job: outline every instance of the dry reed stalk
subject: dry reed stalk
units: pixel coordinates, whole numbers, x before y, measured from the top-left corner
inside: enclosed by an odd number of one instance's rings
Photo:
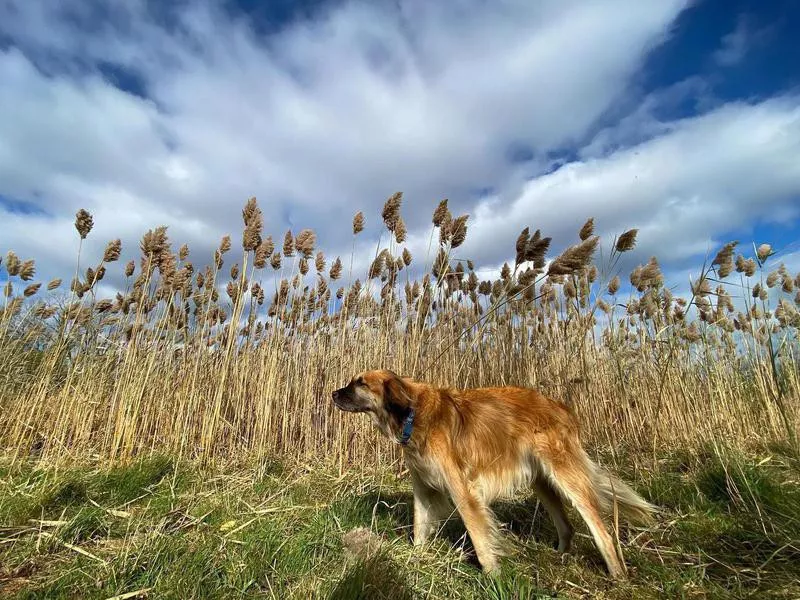
[[[790,399],[776,405],[775,350],[770,351],[766,327],[795,331],[798,312],[789,301],[795,287],[787,271],[778,269],[772,292],[782,295],[769,322],[767,300],[736,317],[741,345],[731,346],[732,293],[701,276],[690,301],[673,297],[663,289],[663,277],[654,259],[636,270],[627,315],[617,316],[614,297],[622,290],[618,275],[605,284],[592,260],[598,242],[590,219],[580,232],[581,243],[566,250],[550,264],[548,282],[541,281],[550,238],[524,230],[517,241],[515,267],[505,264],[499,281],[480,281],[471,263],[451,262],[449,251],[466,237],[466,216],[453,219],[444,200],[433,217],[434,227],[444,227],[446,246],[440,247],[432,270],[437,279],[399,281],[399,271],[411,264],[410,252],[394,257],[391,248],[401,224],[398,199],[385,210],[385,221],[396,229],[389,248],[379,248],[369,274],[380,283],[377,291],[352,280],[334,294],[341,303],[331,305],[323,254],[316,255],[317,283],[305,289],[297,277],[314,253],[314,234],[286,235],[285,256],[301,255],[283,266],[268,237],[244,248],[242,260],[235,262],[230,282],[217,281],[223,255],[230,250],[230,236],[223,238],[210,265],[197,271],[193,290],[191,265],[177,266],[164,227],[149,231],[142,240],[142,271],[132,288],[114,302],[83,296],[67,311],[43,302],[24,312],[24,293],[14,297],[12,284],[0,323],[0,352],[9,357],[3,370],[26,359],[13,349],[17,332],[39,330],[37,321],[69,322],[57,331],[29,378],[7,385],[0,399],[0,442],[22,458],[37,443],[45,457],[61,461],[94,452],[115,461],[156,450],[204,460],[281,452],[308,458],[330,454],[341,464],[354,461],[366,465],[398,459],[397,449],[381,443],[366,423],[342,418],[331,406],[328,393],[359,370],[383,366],[403,372],[425,373],[425,379],[457,387],[511,383],[540,386],[546,392],[572,403],[583,424],[588,443],[611,446],[653,444],[694,447],[719,436],[744,445],[749,438],[784,439],[786,421],[797,423],[797,409]],[[270,257],[279,277],[274,302],[264,302],[264,290],[252,275]],[[260,236],[260,211],[253,199],[243,210],[244,226]],[[798,398],[798,377],[787,370],[782,398]],[[10,252],[3,264],[11,277],[21,277],[23,262]],[[635,246],[636,229],[617,239],[614,252],[627,252]],[[735,267],[744,278],[756,260],[736,257]],[[338,257],[329,268],[330,281],[340,278],[343,264]],[[229,283],[231,306],[222,305],[217,290]],[[718,266],[733,266],[732,248],[719,255]],[[91,270],[79,289],[103,276],[100,267]],[[778,358],[786,362],[797,355],[797,347],[787,347]],[[766,286],[754,282],[747,289],[761,299]],[[596,332],[595,309],[610,322]],[[354,235],[363,230],[363,215],[354,220]],[[115,248],[107,248],[103,258],[117,260]],[[176,255],[182,263],[189,254],[182,249]]]

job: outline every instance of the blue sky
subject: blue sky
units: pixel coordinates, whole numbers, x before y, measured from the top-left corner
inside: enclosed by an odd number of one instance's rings
[[[272,2],[189,0],[179,2],[64,0],[57,7],[42,0],[0,0],[0,250],[37,258],[41,277],[70,273],[77,241],[71,221],[79,207],[94,213],[96,225],[84,256],[99,256],[107,240],[122,237],[125,258],[135,256],[139,238],[149,228],[165,224],[176,244],[187,241],[201,264],[224,233],[239,234],[242,204],[254,194],[265,212],[267,232],[279,240],[287,229],[314,228],[327,255],[350,254],[349,220],[358,209],[367,215],[363,263],[374,247],[383,200],[402,189],[411,252],[424,262],[433,207],[445,196],[456,213],[470,213],[468,241],[460,251],[488,274],[512,256],[515,235],[526,225],[553,236],[555,251],[573,242],[584,219],[594,215],[598,232],[609,237],[633,226],[642,230],[633,262],[645,262],[653,254],[676,279],[725,241],[773,242],[791,268],[800,269],[800,46],[800,3],[793,0],[762,2],[737,0],[589,1],[462,0],[434,3],[421,0]]]

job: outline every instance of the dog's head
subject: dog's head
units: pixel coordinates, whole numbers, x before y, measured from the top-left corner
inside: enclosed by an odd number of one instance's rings
[[[406,418],[409,412],[413,399],[411,391],[401,377],[389,370],[374,370],[361,373],[352,379],[347,386],[334,391],[331,396],[336,407],[347,412],[360,412],[369,413],[383,423],[392,420],[399,422]]]

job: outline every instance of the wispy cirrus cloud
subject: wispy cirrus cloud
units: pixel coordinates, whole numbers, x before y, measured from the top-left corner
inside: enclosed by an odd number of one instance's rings
[[[747,14],[743,14],[738,17],[735,29],[722,38],[720,46],[712,57],[721,66],[730,67],[739,64],[754,46],[759,46],[768,40],[774,29],[770,26],[760,27],[754,24]]]

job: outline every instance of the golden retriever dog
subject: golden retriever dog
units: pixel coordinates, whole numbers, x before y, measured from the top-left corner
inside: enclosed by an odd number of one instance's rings
[[[581,446],[576,418],[566,406],[550,399],[535,390],[516,387],[492,387],[461,390],[435,387],[383,369],[359,373],[347,386],[332,392],[333,404],[344,412],[367,413],[383,434],[402,445],[412,482],[414,501],[414,545],[424,544],[435,530],[436,524],[447,519],[455,506],[464,523],[484,573],[496,571],[500,553],[497,524],[489,505],[496,499],[511,497],[516,491],[532,486],[554,523],[558,536],[558,551],[568,552],[574,532],[565,510],[564,500],[573,505],[586,523],[613,579],[626,577],[624,562],[602,518],[615,513],[629,522],[649,522],[655,507],[636,494],[632,489],[592,461]]]

